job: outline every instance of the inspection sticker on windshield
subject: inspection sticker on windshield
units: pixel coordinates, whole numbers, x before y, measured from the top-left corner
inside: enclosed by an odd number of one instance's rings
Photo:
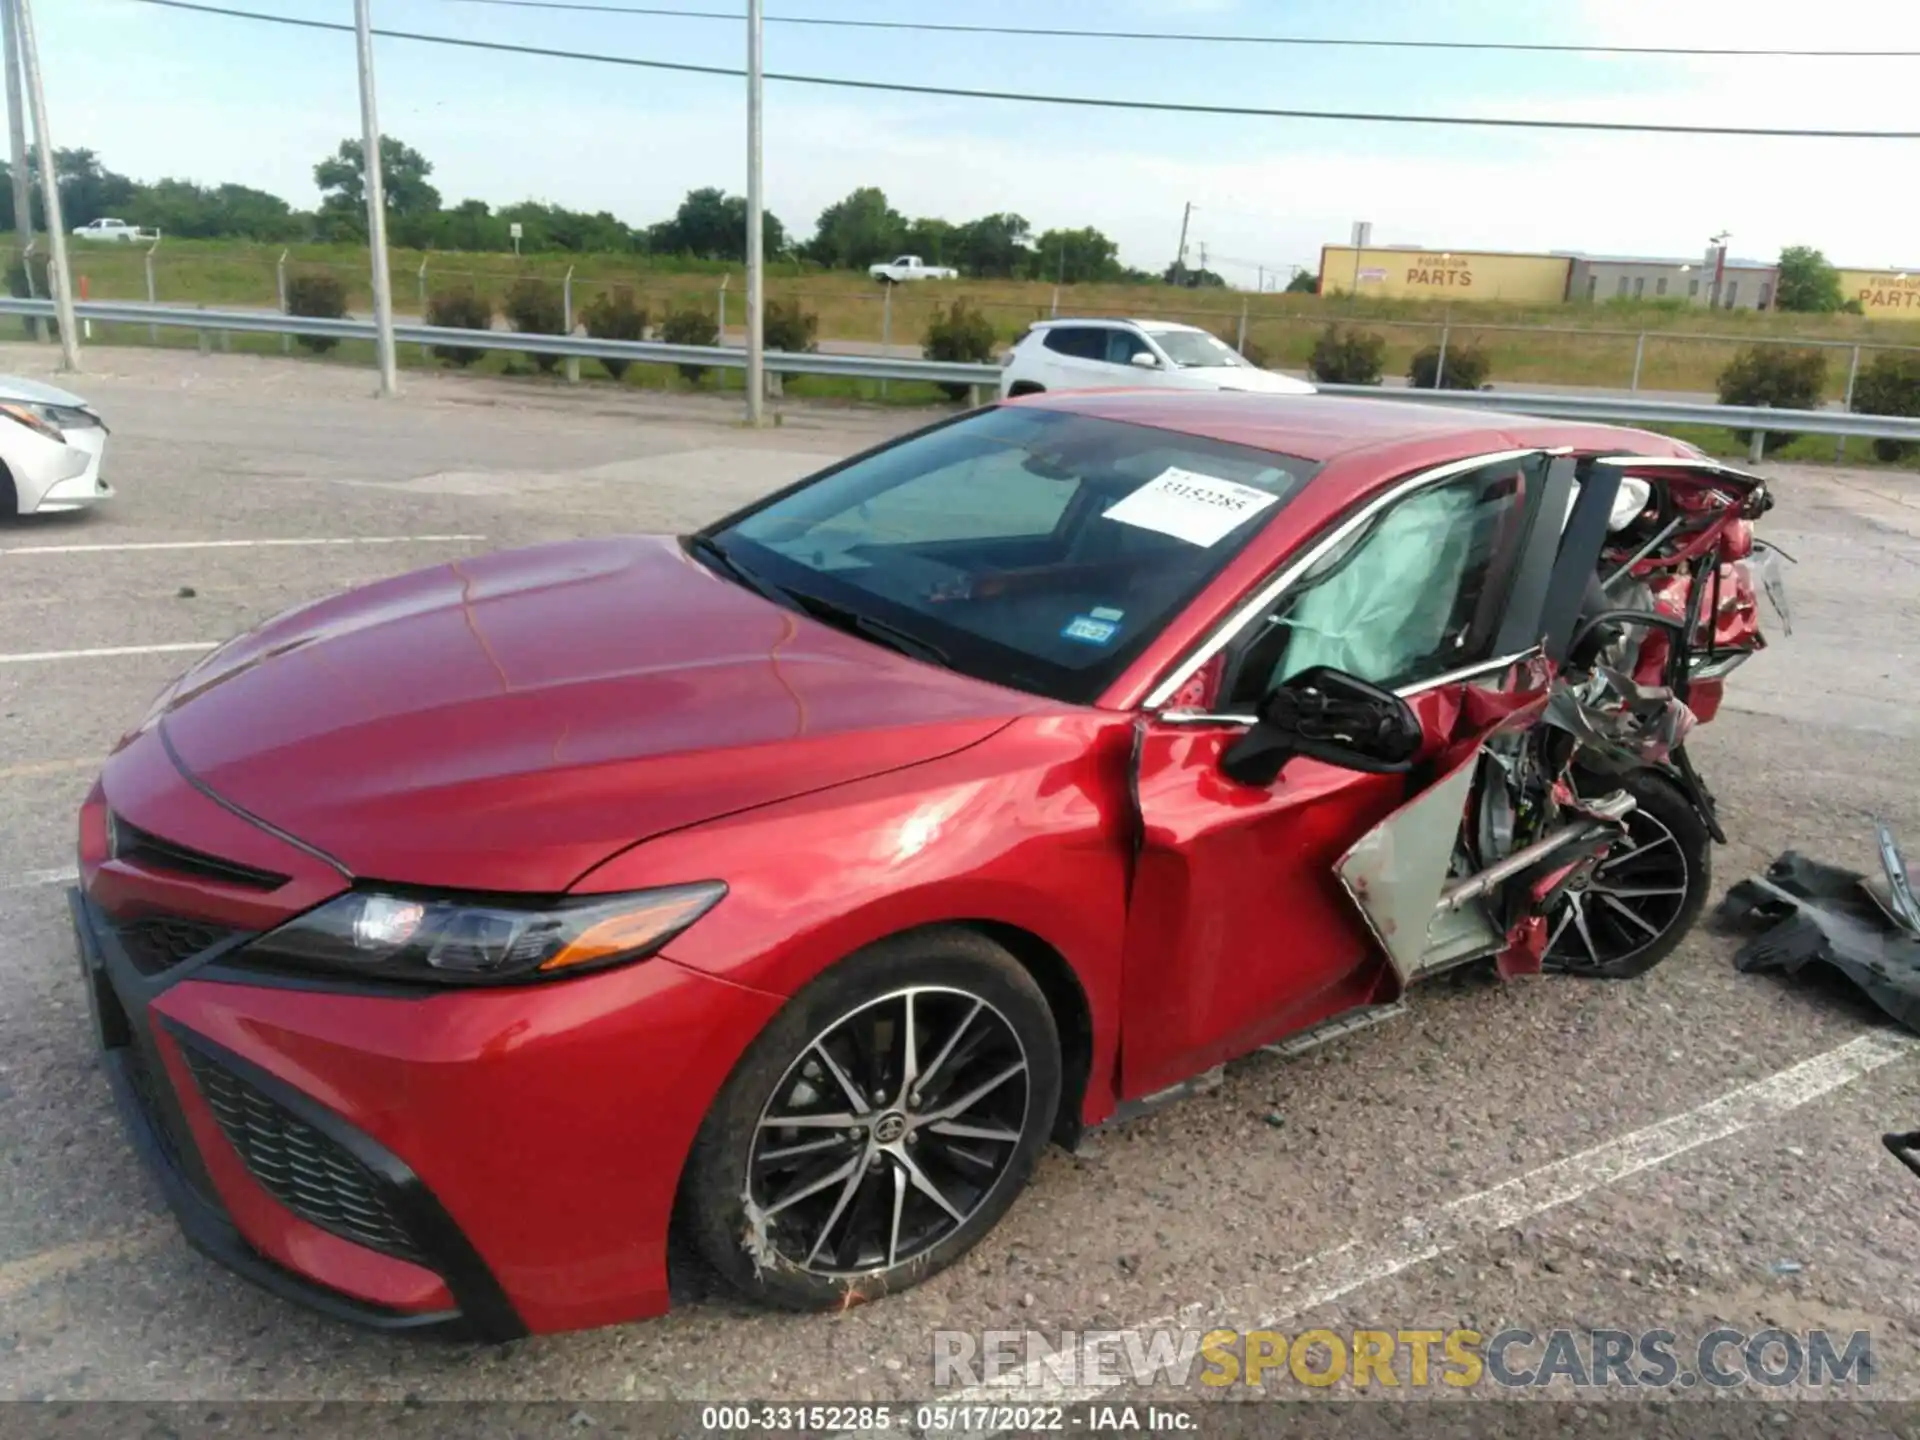
[[[1119,629],[1120,612],[1109,610],[1096,610],[1093,614],[1075,616],[1060,632],[1062,638],[1083,643],[1103,645],[1110,643]],[[1100,618],[1111,615],[1112,619]]]
[[[1244,485],[1171,466],[1104,512],[1104,518],[1165,534],[1205,548],[1216,544],[1245,521],[1278,501],[1276,495]]]

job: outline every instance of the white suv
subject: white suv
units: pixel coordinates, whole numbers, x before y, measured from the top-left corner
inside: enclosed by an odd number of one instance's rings
[[[1259,368],[1206,330],[1172,322],[1114,319],[1057,319],[1036,323],[1017,343],[1004,364],[1000,384],[1001,398],[1058,390],[1149,387],[1290,394],[1314,394],[1310,383]]]

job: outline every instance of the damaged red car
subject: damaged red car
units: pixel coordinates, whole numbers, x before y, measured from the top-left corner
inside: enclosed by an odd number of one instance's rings
[[[261,1284],[341,1318],[498,1338],[626,1321],[667,1307],[670,1232],[750,1295],[793,1308],[848,1303],[919,1282],[975,1246],[1026,1185],[1038,1150],[1171,1094],[1234,1056],[1352,1024],[1450,966],[1630,977],[1668,955],[1702,909],[1717,818],[1684,743],[1733,668],[1759,648],[1765,485],[1656,434],[1346,397],[1114,393],[1042,396],[972,412],[843,462],[689,537],[589,538],[445,564],[305,606],[225,645],[176,681],[118,746],[82,810],[73,914],[86,990],[120,1106],[192,1241]]]

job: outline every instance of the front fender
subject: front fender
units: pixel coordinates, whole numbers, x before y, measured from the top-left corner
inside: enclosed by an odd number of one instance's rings
[[[574,886],[575,893],[608,893],[716,877],[729,885],[727,897],[664,952],[675,963],[752,989],[790,996],[846,956],[889,936],[931,925],[965,923],[1012,927],[1045,944],[1065,962],[1085,997],[1092,1029],[1092,1061],[1086,1110],[1108,1095],[1117,1043],[1131,827],[1126,774],[1132,736],[1127,717],[1086,711],[1025,718],[960,753],[661,836],[607,861]]]

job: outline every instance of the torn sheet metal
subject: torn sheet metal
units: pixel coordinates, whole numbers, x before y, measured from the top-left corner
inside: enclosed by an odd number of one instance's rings
[[[1598,665],[1581,680],[1557,680],[1544,711],[1543,722],[1573,735],[1583,747],[1582,763],[1596,769],[1615,773],[1668,763],[1697,722],[1691,710],[1666,687],[1641,685],[1623,672]]]
[[[1418,971],[1430,945],[1429,928],[1448,876],[1477,761],[1476,749],[1435,783],[1363,835],[1337,862],[1339,878],[1389,957],[1403,986]]]
[[[1911,874],[1891,834],[1882,825],[1880,835],[1884,875],[1872,881],[1859,873],[1829,866],[1789,850],[1764,873],[1732,887],[1716,913],[1725,924],[1759,932],[1735,955],[1736,964],[1743,972],[1778,972],[1793,976],[1810,963],[1824,964],[1849,979],[1878,1007],[1910,1029],[1920,1032],[1920,911],[1913,906]]]

